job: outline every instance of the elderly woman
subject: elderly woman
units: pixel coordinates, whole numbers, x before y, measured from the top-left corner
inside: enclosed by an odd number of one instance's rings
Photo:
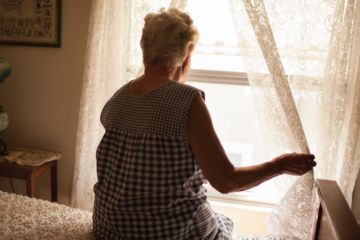
[[[212,210],[207,200],[206,189],[202,186],[207,180],[215,189],[224,194],[248,189],[281,174],[301,175],[312,169],[316,165],[313,155],[299,154],[286,154],[265,163],[249,167],[234,167],[229,160],[214,130],[210,116],[204,101],[204,92],[185,84],[190,71],[191,55],[200,35],[189,15],[176,9],[170,9],[166,12],[162,8],[159,13],[146,15],[141,44],[145,74],[120,88],[106,104],[101,115],[101,121],[106,131],[97,149],[97,167],[98,183],[94,186],[95,198],[93,221],[94,232],[97,239],[231,239],[234,224],[229,218]]]

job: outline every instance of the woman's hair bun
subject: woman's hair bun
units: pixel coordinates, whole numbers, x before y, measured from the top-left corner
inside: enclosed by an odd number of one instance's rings
[[[162,64],[170,70],[182,64],[187,55],[189,47],[197,44],[199,37],[199,33],[192,20],[189,14],[174,8],[170,8],[166,12],[164,8],[161,8],[158,13],[150,13],[145,16],[145,23],[142,36],[140,43],[143,53],[143,60],[144,66],[153,66],[158,64]]]

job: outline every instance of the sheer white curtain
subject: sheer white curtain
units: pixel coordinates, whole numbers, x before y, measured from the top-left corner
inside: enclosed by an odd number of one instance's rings
[[[317,0],[311,1],[263,0],[229,0],[235,24],[243,49],[243,53],[264,138],[271,158],[286,152],[310,152],[315,154],[318,165],[315,171],[315,177],[337,180],[349,204],[360,162],[355,151],[359,128],[360,112],[360,75],[359,71],[360,31],[360,9],[355,7],[356,0]],[[169,5],[184,9],[187,0],[93,0],[90,23],[77,138],[76,159],[71,206],[91,211],[93,206],[93,185],[97,182],[95,152],[104,131],[99,120],[101,111],[105,103],[117,89],[131,78],[141,73],[141,51],[139,44],[144,17],[147,13]],[[271,232],[296,236],[302,239],[310,239],[316,204],[313,183],[313,172],[301,178],[285,176],[277,179],[278,188],[284,197],[268,218],[268,226]]]
[[[270,158],[288,152],[310,152],[315,154],[318,165],[315,170],[315,177],[336,180],[351,207],[352,194],[360,162],[355,151],[359,128],[360,114],[360,76],[359,72],[360,22],[360,13],[355,0],[316,0],[312,1],[262,0],[229,0],[235,26],[242,44],[245,63],[256,106],[264,140],[268,149]],[[314,220],[317,208],[314,187],[314,172],[301,177],[282,176],[277,179],[277,187],[283,197],[267,219],[267,225],[271,233],[279,233],[304,239],[312,239]]]
[[[142,63],[142,55],[140,46],[140,41],[143,25],[145,15],[150,12],[156,12],[162,7],[168,8],[169,5],[182,9],[185,7],[187,0],[93,0],[92,5],[87,44],[81,101],[78,126],[74,176],[71,200],[71,206],[85,210],[92,211],[94,198],[93,187],[97,181],[96,170],[96,150],[104,131],[100,121],[101,110],[106,102],[115,92],[120,87],[138,74]]]

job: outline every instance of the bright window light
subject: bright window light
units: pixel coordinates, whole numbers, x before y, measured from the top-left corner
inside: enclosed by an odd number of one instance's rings
[[[222,81],[221,73],[217,83],[204,81],[198,82],[190,73],[188,84],[200,89],[205,92],[206,103],[212,118],[214,127],[226,152],[228,157],[235,167],[240,167],[258,164],[268,160],[265,148],[262,139],[255,107],[253,101],[250,86],[232,85],[220,82]],[[190,13],[200,33],[200,39],[192,58],[192,69],[199,70],[207,70],[236,73],[237,72],[246,72],[241,53],[240,45],[235,30],[228,3],[227,1],[203,0],[189,1],[185,11]],[[274,204],[279,201],[279,196],[275,187],[274,181],[270,180],[252,189],[242,192],[223,195],[218,192],[208,184],[206,185],[210,198],[214,197],[226,199],[230,199],[234,202],[248,201],[269,203]]]
[[[190,13],[193,19],[195,24],[198,28],[200,33],[200,38],[192,59],[192,69],[212,70],[238,72],[246,72],[244,64],[241,55],[241,49],[238,47],[239,45],[238,37],[234,27],[232,18],[228,3],[227,1],[203,0],[197,0],[195,1],[188,1],[185,11]]]
[[[261,163],[267,160],[267,156],[260,130],[257,116],[251,93],[250,86],[246,86],[223,84],[192,82],[189,78],[188,84],[205,91],[206,104],[209,110],[215,130],[219,138],[230,161],[237,167],[249,166]],[[206,186],[210,195],[235,198],[240,198],[237,200],[244,200],[276,204],[280,199],[272,179],[252,189],[242,192],[222,195],[214,189],[208,183]]]

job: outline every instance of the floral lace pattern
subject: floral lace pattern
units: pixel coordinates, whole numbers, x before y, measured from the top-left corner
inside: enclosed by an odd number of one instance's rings
[[[52,151],[40,150],[23,148],[10,147],[8,148],[9,152],[9,155],[5,156],[0,156],[0,162],[15,162],[20,165],[40,166],[41,165],[46,162],[47,162],[62,158],[62,153],[60,152]]]
[[[359,59],[359,9],[352,0],[334,1],[330,0],[316,1],[229,0],[236,29],[243,48],[243,54],[264,141],[271,158],[287,152],[315,153],[318,165],[315,169],[315,177],[336,180],[350,205],[352,192],[359,167],[356,144],[358,138],[360,105],[359,96],[359,85],[360,80],[358,71]],[[317,209],[314,187],[314,175],[312,172],[300,177],[283,176],[277,178],[277,187],[283,198],[266,220],[270,233],[280,233],[299,237],[301,239],[311,239],[314,231],[313,226]]]
[[[27,197],[19,195],[11,194],[0,191],[0,238],[4,240],[11,239],[27,239],[31,240],[42,239],[66,239],[70,240],[75,239],[81,239],[86,240],[95,239],[92,233],[92,213],[78,209],[71,208],[67,206]]]
[[[281,235],[274,235],[270,234],[268,235],[260,235],[242,236],[238,236],[233,238],[233,240],[299,240],[299,238],[293,237],[288,236],[280,234]]]

